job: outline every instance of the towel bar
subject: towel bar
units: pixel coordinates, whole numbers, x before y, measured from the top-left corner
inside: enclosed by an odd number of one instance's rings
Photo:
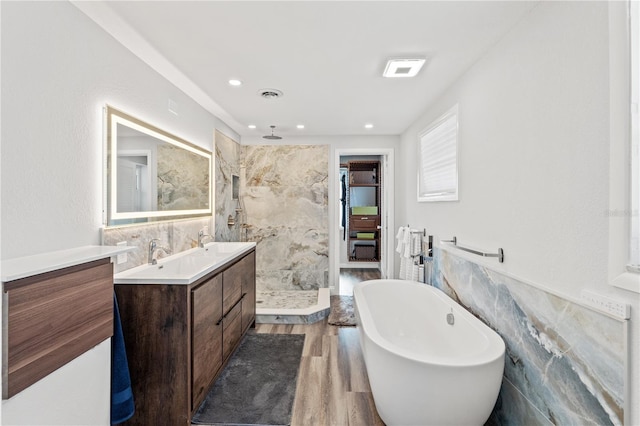
[[[457,245],[457,237],[454,236],[451,240],[441,240],[442,243],[451,243],[457,248],[461,250],[485,257],[496,257],[500,263],[504,263],[504,252],[502,248],[498,248],[498,253],[489,253],[483,252],[473,249]]]

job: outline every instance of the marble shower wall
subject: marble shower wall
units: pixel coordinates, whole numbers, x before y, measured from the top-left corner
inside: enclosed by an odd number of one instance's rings
[[[235,141],[218,131],[215,131],[215,138],[215,241],[240,241],[244,239],[242,233],[242,225],[245,221],[245,214],[244,209],[238,212],[237,209],[242,207],[242,196],[237,200],[232,199],[232,176],[241,176],[241,145]],[[228,227],[228,219],[231,215],[235,221],[235,225]]]
[[[243,160],[245,171],[241,192],[246,212],[246,230],[247,240],[257,242],[257,287],[258,291],[316,289],[328,286],[328,249],[329,241],[328,218],[328,146],[277,145],[261,146],[243,146]]]
[[[500,334],[505,342],[507,350],[503,384],[498,401],[488,424],[509,425],[617,425],[624,423],[624,392],[626,333],[624,321],[617,320],[457,256],[445,250],[434,249],[434,284]]]
[[[158,169],[157,186],[157,211],[176,210],[209,209],[210,162],[207,158],[184,149],[166,143],[158,145],[157,156]]]
[[[159,245],[170,249],[172,255],[192,248],[197,247],[197,237],[199,230],[207,226],[211,229],[212,221],[211,217],[174,221],[166,221],[141,225],[102,229],[102,245],[115,245],[119,242],[126,241],[128,246],[134,246],[138,249],[127,254],[127,262],[120,264],[114,263],[114,272],[116,273],[147,263],[148,259],[148,246],[151,239],[156,238],[160,239]],[[168,255],[160,251],[157,256],[161,258]]]

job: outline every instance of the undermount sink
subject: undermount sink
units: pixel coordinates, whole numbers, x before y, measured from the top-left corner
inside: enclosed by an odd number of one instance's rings
[[[114,284],[190,284],[212,271],[255,247],[256,243],[230,242],[214,242],[208,244],[203,248],[196,248],[171,256],[159,260],[156,265],[145,264],[119,273],[114,275]]]
[[[194,256],[225,256],[229,254],[234,253],[238,251],[243,251],[247,246],[247,244],[251,244],[253,243],[237,242],[213,242],[208,244],[204,247],[193,253]]]

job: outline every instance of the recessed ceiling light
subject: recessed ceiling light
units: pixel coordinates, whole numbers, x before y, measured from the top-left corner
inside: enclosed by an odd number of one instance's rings
[[[242,81],[237,79],[231,79],[228,81],[229,85],[234,86],[240,86],[242,85]]]
[[[252,129],[256,129],[256,125],[252,124],[251,124],[247,126],[249,127],[247,128]]]
[[[372,129],[374,127],[373,124],[369,123],[368,123],[363,126],[367,129]]]
[[[304,124],[299,124],[295,127],[297,127],[297,129],[303,129],[305,128]]]
[[[388,60],[386,67],[383,73],[383,77],[412,77],[416,76],[424,64],[426,59],[416,58],[414,59],[392,59]]]

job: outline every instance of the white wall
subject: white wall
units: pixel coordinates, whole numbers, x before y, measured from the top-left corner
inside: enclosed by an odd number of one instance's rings
[[[541,2],[402,134],[397,180],[406,184],[397,186],[398,222],[416,224],[443,240],[456,235],[460,244],[492,251],[501,246],[505,252],[505,264],[486,261],[491,268],[508,273],[573,300],[579,300],[580,291],[586,288],[630,302],[634,313],[631,330],[632,424],[640,424],[639,399],[638,311],[640,307],[637,294],[612,288],[608,283],[609,137],[609,50],[608,6],[606,2]],[[459,106],[459,168],[460,202],[416,203],[417,133],[457,102]]]
[[[218,128],[238,138],[234,132],[135,57],[72,5],[66,2],[1,2],[2,69],[1,188],[1,258],[6,259],[55,250],[100,243],[99,233],[102,217],[102,152],[103,146],[102,107],[107,103],[203,147],[212,149],[214,128]],[[60,424],[109,424],[109,342],[105,342],[41,382],[2,404],[3,423]],[[177,103],[179,116],[167,111],[169,97]]]

